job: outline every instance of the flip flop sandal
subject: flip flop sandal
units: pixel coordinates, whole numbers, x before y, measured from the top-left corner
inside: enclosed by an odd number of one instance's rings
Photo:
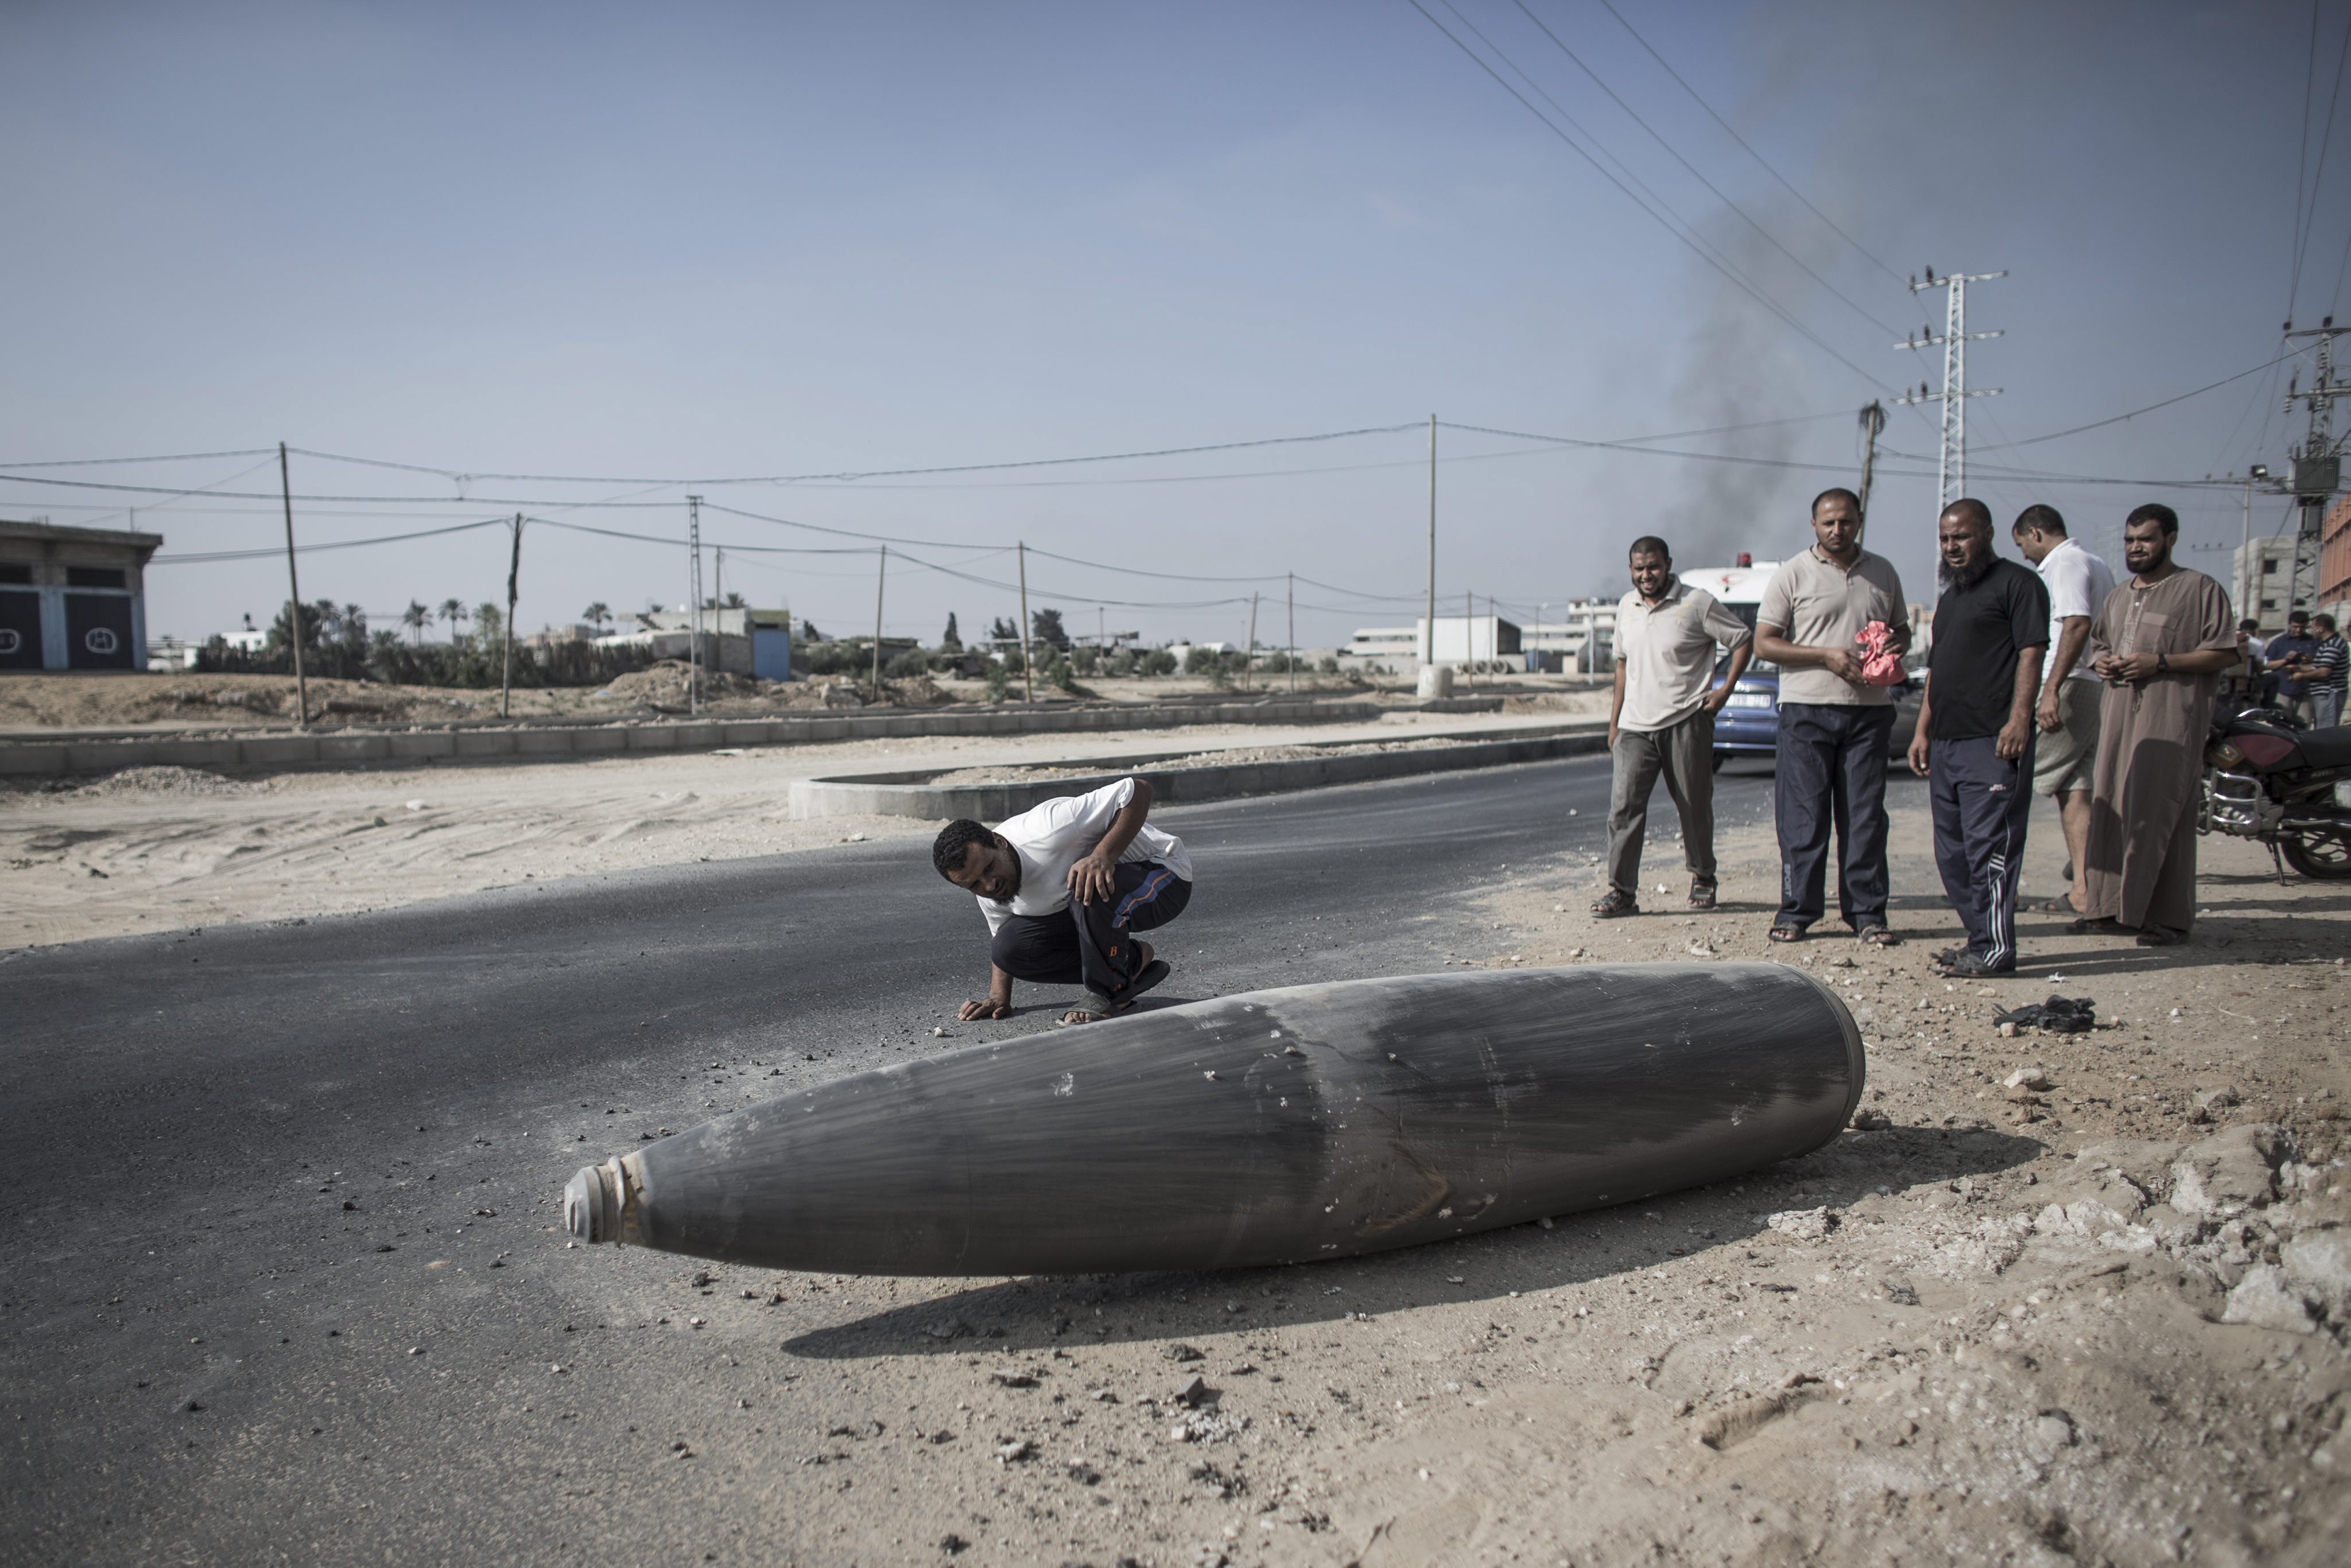
[[[1144,967],[1121,992],[1116,1005],[1122,1009],[1132,1006],[1137,998],[1165,981],[1173,971],[1166,960],[1155,958]]]
[[[2072,916],[2078,916],[2078,913],[2069,900],[2064,897],[2056,897],[2049,900],[2038,906],[2040,912],[2053,914],[2063,914]]]
[[[1777,943],[1795,943],[1805,939],[1804,928],[1790,925],[1775,925],[1769,930],[1767,936],[1769,940]]]
[[[1881,947],[1887,947],[1900,945],[1902,939],[1886,925],[1874,925],[1856,932],[1857,939],[1866,945]]]

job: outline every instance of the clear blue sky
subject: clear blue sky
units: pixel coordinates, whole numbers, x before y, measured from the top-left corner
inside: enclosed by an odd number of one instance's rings
[[[1885,272],[2010,270],[1971,292],[1971,326],[2007,329],[1973,353],[1977,491],[2002,516],[2048,498],[2095,543],[2141,498],[2180,506],[2192,544],[2236,540],[2237,494],[1996,476],[1990,465],[2137,481],[2198,478],[2284,458],[2283,367],[2112,428],[2006,452],[1990,448],[2153,403],[2275,358],[2294,266],[2298,173],[2317,190],[2294,314],[2310,322],[2336,304],[2351,214],[2351,108],[2319,156],[2351,12],[2289,5],[1618,5],[1696,92],[1857,245],[1838,236],[1728,135],[1597,0],[1468,0],[1424,3],[1540,107],[1520,69],[1818,344],[1735,287],[1555,136],[1405,0],[1276,5],[13,5],[0,11],[0,196],[8,214],[0,464],[294,446],[461,472],[643,480],[450,479],[296,456],[297,495],[397,498],[297,503],[305,542],[368,538],[513,512],[682,540],[685,479],[862,473],[1241,442],[1426,420],[1609,441],[1786,419],[1661,444],[1808,466],[1731,465],[1447,431],[1441,439],[1439,595],[1499,595],[1506,612],[1621,588],[1624,541],[1660,531],[1686,566],[1793,548],[1813,491],[1852,477],[1857,406],[1940,371],[1889,343],[1940,309]],[[1408,431],[1306,445],[934,477],[691,486],[740,512],[932,541],[914,557],[1008,582],[1011,540],[1088,560],[1200,577],[1300,574],[1396,602],[1300,589],[1301,643],[1408,618],[1424,580],[1426,434]],[[305,557],[303,590],[391,618],[408,601],[502,598],[505,538],[487,531]],[[684,549],[530,527],[524,541],[522,623],[683,600]],[[0,516],[154,528],[170,554],[266,548],[280,538],[275,503],[0,483]],[[1032,599],[1091,631],[1100,599],[1112,629],[1238,640],[1247,619],[1248,582],[1182,582],[1031,559]],[[842,633],[872,625],[873,556],[752,556],[736,549],[725,585]],[[282,561],[159,564],[149,575],[152,627],[200,636],[283,599]],[[1934,438],[1917,411],[1894,408],[1871,538],[1928,594]],[[1001,589],[893,562],[888,629],[933,640],[952,609],[969,635],[1014,606]],[[4,471],[109,483],[275,491],[275,461],[236,457],[138,466]],[[737,546],[856,547],[859,541],[711,513],[705,537]],[[1723,194],[1709,193],[1567,56],[1563,44]],[[1725,196],[1825,281],[1805,277]]]

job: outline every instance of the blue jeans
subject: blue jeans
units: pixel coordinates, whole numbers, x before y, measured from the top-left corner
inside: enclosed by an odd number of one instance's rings
[[[1833,829],[1840,847],[1839,905],[1844,922],[1857,931],[1886,925],[1888,885],[1885,788],[1894,706],[1782,703],[1776,739],[1775,820],[1782,863],[1782,904],[1774,925],[1805,929],[1823,916],[1828,839]]]
[[[2017,956],[2014,915],[2030,810],[2034,743],[2029,736],[2023,756],[2013,762],[1998,758],[1996,736],[1931,741],[1929,755],[1930,797],[1935,853],[1944,887],[1966,930],[1968,951],[1994,970],[2012,970]]]

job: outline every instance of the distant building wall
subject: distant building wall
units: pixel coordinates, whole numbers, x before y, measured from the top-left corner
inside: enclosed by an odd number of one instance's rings
[[[162,538],[124,531],[59,528],[43,523],[0,521],[0,671],[141,670],[147,666],[147,632],[143,597],[143,569]]]

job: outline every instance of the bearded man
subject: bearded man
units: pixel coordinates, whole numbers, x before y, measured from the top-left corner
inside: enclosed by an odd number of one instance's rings
[[[1965,946],[1937,955],[1942,974],[1968,977],[2013,973],[2017,957],[2014,915],[2029,819],[2043,651],[2048,640],[2050,596],[2034,572],[1994,554],[1992,517],[1982,502],[1964,497],[1945,509],[1938,520],[1938,544],[1947,583],[1935,612],[1927,683],[1908,758],[1914,772],[1929,779],[1935,853],[1946,892],[1959,915],[1967,938]]]
[[[2166,946],[2184,941],[2191,928],[2195,898],[2197,800],[2211,710],[2220,675],[2240,661],[2228,592],[2214,579],[2174,562],[2179,520],[2168,506],[2151,503],[2134,509],[2126,521],[2125,556],[2134,576],[2111,595],[2091,625],[2091,665],[2105,682],[2085,863],[2085,910],[2067,929],[2079,933],[2136,930],[2141,946]]]

